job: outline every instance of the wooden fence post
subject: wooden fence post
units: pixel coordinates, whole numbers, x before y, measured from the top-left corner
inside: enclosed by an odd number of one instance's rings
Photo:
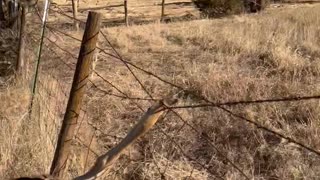
[[[77,31],[79,30],[79,22],[77,18],[78,18],[78,0],[72,0],[73,17],[74,19],[74,26]]]
[[[3,6],[2,2],[3,4],[3,0],[0,0],[0,21],[6,21],[5,20],[5,16]],[[2,22],[0,22],[0,23],[1,23]]]
[[[165,21],[164,20],[164,16],[165,6],[165,0],[162,0],[162,4],[161,15],[161,22]]]
[[[16,20],[16,18],[14,16],[14,3],[13,1],[9,1],[7,5],[8,17],[9,24],[8,22],[8,24],[11,29],[14,25]]]
[[[101,14],[94,12],[89,12],[83,37],[80,51],[73,81],[69,99],[62,125],[59,135],[56,149],[50,171],[50,174],[56,177],[62,177],[63,172],[66,167],[67,162],[70,151],[72,140],[74,137],[74,133],[77,123],[77,119],[79,115],[83,98],[91,67],[93,59],[99,32],[100,28],[101,18]]]
[[[21,77],[26,77],[27,73],[28,64],[27,63],[25,57],[25,47],[26,31],[25,33],[26,25],[26,8],[24,7],[22,7],[20,18],[20,30],[19,47],[19,52],[17,60],[16,69],[17,74]]]
[[[128,14],[128,5],[127,0],[124,0],[124,4],[125,18],[125,23],[127,27],[129,25]]]
[[[17,33],[19,29],[18,27],[19,23],[18,22],[19,17],[18,2],[17,0],[12,0],[8,2],[8,8],[9,20],[9,24],[10,28],[17,30]]]

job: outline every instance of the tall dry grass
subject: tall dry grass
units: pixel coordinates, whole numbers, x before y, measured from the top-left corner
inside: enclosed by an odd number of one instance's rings
[[[21,134],[22,130],[22,125],[28,117],[27,106],[29,101],[29,97],[28,93],[23,85],[17,85],[2,91],[0,95],[0,99],[2,103],[0,108],[1,128],[0,144],[1,144],[0,149],[1,153],[0,160],[0,177],[6,177],[10,176],[15,175],[11,167],[18,165],[17,159],[18,159],[17,155],[22,155],[17,152],[23,147],[29,143],[21,143],[22,139],[21,138],[25,137]]]
[[[0,147],[0,177],[3,179],[32,175],[40,175],[48,173],[52,160],[57,138],[58,131],[60,126],[62,113],[57,104],[62,102],[61,97],[64,97],[57,85],[56,81],[47,77],[43,86],[52,91],[50,95],[44,89],[44,87],[38,89],[34,99],[32,111],[30,111],[31,95],[29,84],[22,82],[18,82],[11,85],[6,89],[1,91],[0,98],[2,103],[0,109],[1,130]]]
[[[215,20],[203,20],[170,24],[157,24],[138,26],[127,28],[107,28],[107,32],[116,46],[127,59],[164,78],[186,88],[215,102],[262,99],[319,94],[320,52],[320,6],[303,5],[277,9],[270,9],[265,12],[254,15],[245,15]],[[273,135],[260,130],[215,108],[204,108],[202,109],[180,110],[179,113],[204,134],[212,138],[216,146],[228,157],[242,168],[246,174],[257,179],[319,179],[319,157]],[[316,149],[320,148],[318,128],[319,124],[319,100],[284,103],[272,103],[264,105],[237,106],[229,109],[306,144]],[[136,158],[127,168],[120,169],[117,177],[124,180],[128,177],[154,179],[162,178],[157,168],[165,170],[166,165],[161,162],[171,162],[168,169],[177,171],[173,177],[169,171],[165,176],[169,179],[183,179],[189,176],[184,169],[191,165],[204,174],[193,177],[197,179],[213,179],[215,178],[200,168],[193,162],[179,156],[171,154],[175,149],[159,131],[155,130],[133,148]],[[222,156],[216,153],[214,149],[188,127],[179,132],[175,131],[183,124],[172,115],[158,126],[166,129],[187,153],[208,166],[226,179],[243,179],[238,171],[225,163]],[[93,120],[102,129],[114,135],[123,133],[140,113],[130,102],[109,97],[101,99],[98,98],[90,104]],[[135,97],[147,96],[124,66],[107,58],[101,58],[101,62],[97,67],[98,71],[128,94]],[[148,89],[156,97],[160,98],[169,91],[170,87],[143,73],[135,71]],[[182,101],[186,104],[201,102],[191,95]],[[108,146],[112,140],[100,135],[101,144]],[[185,164],[180,169],[175,167],[174,163]],[[124,164],[126,157],[130,159],[130,154],[123,158]],[[142,161],[138,158],[149,156]],[[149,162],[158,162],[157,166]],[[149,157],[152,153],[155,157]]]
[[[249,100],[282,97],[293,95],[316,95],[320,93],[319,83],[320,69],[320,6],[300,6],[294,7],[268,10],[260,14],[236,16],[224,19],[204,20],[166,24],[153,24],[140,26],[109,28],[104,29],[125,58],[166,79],[182,86],[215,102],[221,102],[237,100]],[[202,135],[210,137],[215,145],[229,158],[237,164],[247,175],[256,179],[318,179],[320,175],[319,157],[289,142],[284,141],[273,135],[266,133],[215,108],[179,110],[180,115],[200,131]],[[159,123],[157,127],[136,143],[120,158],[108,179],[160,179],[164,176],[168,179],[216,179],[213,175],[185,157],[159,130],[159,127],[178,142],[185,152],[225,179],[243,179],[239,172],[233,168],[197,133],[186,127],[179,131],[183,123],[170,113],[167,118]],[[6,178],[15,176],[48,173],[59,122],[48,119],[50,112],[35,110],[34,121],[22,117],[29,101],[27,87],[17,85],[0,92],[1,101],[6,103],[0,107],[1,116],[0,159],[0,177]],[[285,103],[272,103],[265,105],[238,106],[229,108],[233,111],[304,143],[316,149],[320,149],[319,133],[320,117],[319,100]],[[101,130],[95,132],[94,150],[98,153],[104,152],[114,146],[125,135],[142,113],[131,101],[118,99],[104,95],[90,88],[86,103],[87,115],[91,125]],[[101,74],[131,96],[140,97],[146,95],[125,67],[119,62],[100,56],[96,69]],[[66,179],[80,174],[88,168],[92,160],[86,160],[86,155],[77,155],[86,148],[76,146],[74,153],[71,158],[69,170],[66,175]],[[168,93],[172,88],[138,71],[134,71],[154,97],[159,98]],[[54,112],[60,112],[55,110],[56,98],[63,96],[53,79],[43,77],[51,89],[57,89],[51,98],[41,91],[42,103]],[[182,100],[182,104],[194,104],[201,101],[190,94]],[[95,76],[93,81],[111,92],[116,92]],[[81,132],[87,137],[92,137],[92,131],[85,128]],[[138,102],[145,108],[149,106],[149,102]]]

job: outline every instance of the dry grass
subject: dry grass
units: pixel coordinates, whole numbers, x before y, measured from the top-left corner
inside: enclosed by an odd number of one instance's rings
[[[57,90],[49,95],[44,91],[37,92],[34,102],[31,118],[29,109],[30,103],[30,87],[24,83],[17,83],[2,91],[0,95],[0,101],[5,103],[0,107],[1,132],[0,145],[0,177],[4,179],[26,175],[33,175],[44,174],[48,172],[53,156],[62,110],[56,103],[61,103],[61,99],[51,99],[58,97],[63,97],[57,86],[56,80],[47,78],[44,85],[48,88],[50,85],[50,90]]]
[[[249,100],[282,97],[293,95],[306,95],[319,94],[320,52],[319,6],[303,6],[295,7],[276,10],[272,9],[257,15],[246,15],[217,20],[204,20],[163,25],[156,24],[126,28],[112,28],[106,29],[113,42],[126,58],[168,80],[180,85],[213,101],[220,102],[239,100]],[[214,144],[245,171],[249,176],[253,176],[257,179],[317,179],[319,172],[318,157],[312,155],[288,142],[282,141],[276,137],[263,132],[216,109],[206,109],[180,110],[179,113],[203,133],[215,140]],[[239,107],[233,107],[232,110],[307,144],[319,150],[318,130],[319,122],[319,102],[314,100],[309,102],[285,103]],[[172,116],[159,125],[173,135],[175,140],[180,143],[185,151],[203,163],[207,163],[213,158],[209,167],[220,174],[224,174],[226,179],[241,179],[240,174],[234,169],[229,166],[225,166],[220,155],[195,133],[186,127],[179,133],[175,132],[182,123]],[[153,153],[165,160],[149,158],[129,164],[129,168],[123,168],[120,172],[122,178],[130,169],[134,172],[134,167],[139,166],[140,178],[161,179],[156,167],[150,170],[151,165],[145,162],[156,161],[162,172],[166,166],[160,163],[167,160],[173,163],[183,162],[185,166],[191,165],[202,170],[191,162],[186,162],[180,157],[172,157],[170,153],[174,151],[166,137],[155,130],[135,147],[137,157],[144,157]],[[106,132],[116,135],[127,129],[129,123],[135,120],[139,113],[129,102],[107,97],[102,100],[98,98],[90,105],[94,122]],[[116,85],[132,96],[147,97],[125,67],[107,58],[102,58],[101,63],[96,68]],[[150,92],[157,98],[161,98],[171,88],[148,76],[136,71]],[[174,169],[180,174],[173,177],[168,172],[167,179],[184,179],[189,175],[170,164],[168,169]],[[200,101],[190,97],[185,99],[185,103],[195,103]],[[214,177],[207,175],[194,179],[210,179]],[[111,139],[107,139],[102,145],[110,143]],[[155,154],[152,149],[156,149]]]
[[[18,151],[25,147],[23,146],[29,146],[28,143],[21,143],[23,135],[21,134],[22,130],[21,127],[27,117],[27,111],[26,111],[29,100],[29,96],[28,93],[23,85],[18,85],[9,88],[5,90],[1,90],[0,99],[2,103],[0,110],[1,128],[0,145],[1,143],[0,150],[0,177],[8,177],[8,175],[14,175],[11,167],[19,163],[17,160]]]
[[[152,0],[148,1],[142,0],[134,0],[132,1],[128,1],[128,10],[129,24],[139,24],[152,23],[156,21],[160,21],[161,13],[161,0]],[[167,20],[174,21],[184,19],[195,19],[199,17],[199,13],[194,6],[190,3],[191,0],[182,1],[170,0],[166,0],[167,4],[165,8],[165,16]],[[103,18],[103,24],[110,26],[116,26],[124,24],[124,7],[120,6],[121,7],[93,9],[102,14]],[[93,0],[86,1],[79,1],[79,11],[82,12],[78,15],[78,19],[85,21],[87,16],[88,11],[83,11],[82,9],[94,8],[112,5],[123,5],[123,0],[114,0],[110,1],[100,0],[99,1]],[[65,12],[69,12],[69,15],[72,15],[71,10],[71,0],[66,3],[62,0],[55,0],[55,3],[60,4],[70,4],[66,6],[61,6],[60,8],[64,9]],[[65,21],[65,17],[58,15],[56,21],[60,23]],[[68,18],[66,25],[72,25]],[[188,2],[185,4],[179,4],[179,2]]]
[[[61,117],[64,109],[64,103],[62,103],[65,98],[61,91],[61,87],[58,87],[57,81],[50,76],[40,70],[41,74],[39,78],[38,86],[33,104],[32,115],[29,110],[31,98],[31,77],[21,80],[16,80],[13,75],[3,74],[6,81],[0,82],[0,100],[2,103],[0,109],[1,134],[0,143],[0,175],[1,179],[5,179],[27,175],[37,175],[40,171],[40,174],[48,172],[52,159]],[[1,57],[0,62],[9,61],[14,68],[16,56],[15,52],[17,43],[15,39],[16,34],[7,29],[1,31],[1,35],[6,34],[0,39],[9,41],[9,43],[1,43],[2,47],[8,48],[4,52],[4,57]],[[36,44],[32,43],[32,39],[27,39],[26,60],[31,63],[29,71],[33,73],[35,56],[36,56]],[[45,72],[49,70],[48,66],[45,66]],[[54,74],[50,71],[50,75]]]
[[[120,50],[124,57],[166,79],[216,102],[263,99],[296,95],[320,95],[319,81],[320,71],[320,6],[303,5],[271,9],[257,15],[245,15],[213,20],[203,20],[165,24],[157,23],[139,26],[107,28],[105,29],[113,44]],[[202,135],[209,136],[220,150],[240,167],[248,176],[257,179],[318,179],[320,175],[319,157],[290,143],[262,131],[215,108],[179,110],[179,114],[200,131]],[[160,132],[160,128],[178,142],[186,154],[193,157],[202,163],[207,164],[207,168],[226,179],[243,179],[238,171],[228,165],[225,161],[204,139],[187,127],[178,131],[183,123],[170,113],[167,118],[159,123],[156,128],[139,141],[126,153],[120,158],[108,179],[160,179],[164,176],[169,179],[216,179],[213,175],[188,159]],[[1,137],[5,136],[10,138],[1,138],[0,177],[13,177],[12,168],[20,175],[48,172],[56,130],[60,125],[47,125],[52,124],[45,112],[40,113],[39,122],[19,120],[28,101],[24,86],[13,86],[0,95],[1,101],[8,104],[0,107],[1,121]],[[281,103],[232,107],[231,110],[302,142],[316,149],[320,149],[319,133],[320,105],[318,100],[305,102]],[[132,101],[119,99],[104,95],[94,89],[90,89],[86,103],[88,110],[88,122],[104,132],[96,131],[92,148],[100,154],[114,146],[120,139],[113,136],[123,137],[142,113]],[[130,96],[139,97],[147,97],[139,85],[122,64],[111,58],[107,58],[100,55],[96,70]],[[70,169],[66,177],[73,177],[84,172],[95,157],[89,152],[90,159],[88,164],[86,154],[77,156],[84,148],[76,145],[75,155],[71,158]],[[174,89],[136,70],[134,71],[155,98],[161,98]],[[51,99],[54,105],[47,104],[54,112],[53,107],[57,102],[54,97],[62,97],[53,80],[48,81],[44,79],[56,93]],[[108,86],[97,77],[92,80],[110,92],[117,92]],[[200,102],[195,97],[189,96],[182,100],[182,104],[191,104]],[[93,136],[92,129],[85,126],[80,133],[86,138]],[[137,102],[146,109],[151,104],[147,102]],[[1,120],[5,117],[16,121]],[[19,94],[24,98],[16,99]],[[101,39],[101,46],[106,44]]]

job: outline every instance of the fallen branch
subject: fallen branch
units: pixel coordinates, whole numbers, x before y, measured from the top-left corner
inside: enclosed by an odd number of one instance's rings
[[[99,157],[93,167],[85,174],[74,179],[75,180],[92,180],[100,177],[110,169],[110,167],[118,158],[124,151],[126,149],[140,137],[150,130],[158,120],[165,111],[159,111],[167,106],[171,105],[177,102],[177,98],[167,99],[168,100],[159,101],[147,110],[147,112],[143,115],[139,121],[127,135],[117,146],[113,148],[105,154]]]
[[[74,178],[74,180],[93,180],[100,177],[109,170],[111,166],[128,147],[132,144],[139,138],[149,131],[155,124],[159,119],[166,109],[166,107],[174,105],[178,100],[182,94],[181,92],[176,94],[172,97],[164,99],[165,100],[158,101],[152,106],[148,109],[146,113],[142,116],[138,123],[134,126],[124,139],[116,146],[104,154],[99,157],[98,158],[92,168],[88,172],[81,176]],[[58,178],[52,176],[42,175],[44,176],[27,177],[23,177],[12,179],[15,180],[23,180],[27,179],[40,180],[58,180]]]

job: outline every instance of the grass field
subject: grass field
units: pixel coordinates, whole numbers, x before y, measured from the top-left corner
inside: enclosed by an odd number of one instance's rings
[[[110,39],[112,44],[120,51],[124,58],[196,94],[216,102],[278,98],[291,96],[320,95],[320,5],[290,5],[279,8],[271,8],[259,14],[243,15],[211,20],[207,19],[163,24],[155,22],[146,25],[109,27],[103,29]],[[238,166],[251,178],[258,179],[320,179],[320,157],[304,149],[235,118],[216,108],[177,109],[181,116],[204,135],[211,138],[214,145]],[[171,113],[163,120],[154,129],[136,143],[120,158],[108,179],[163,179],[211,179],[217,179],[216,176],[221,176],[225,179],[244,179],[238,171],[227,163],[224,158],[197,133],[186,127],[180,129],[182,123]],[[53,150],[52,140],[54,133],[48,134],[47,117],[42,115],[41,123],[22,120],[29,98],[25,85],[21,83],[1,91],[0,100],[5,103],[0,109],[1,126],[0,147],[0,177],[7,177],[48,173]],[[320,150],[319,130],[320,108],[319,100],[234,106],[229,108],[234,112],[295,139],[315,149]],[[111,148],[119,141],[142,114],[132,101],[105,96],[95,89],[90,88],[86,102],[88,124],[80,130],[84,138],[92,137],[94,126],[104,132],[95,132],[92,148],[99,154]],[[135,79],[119,61],[99,54],[96,71],[132,97],[148,97]],[[95,158],[93,154],[89,153],[90,157],[87,163],[85,148],[75,144],[74,154],[71,158],[70,167],[66,177],[73,177],[80,174],[91,165]],[[162,98],[168,93],[177,90],[135,69],[137,76],[152,94],[154,98]],[[165,136],[159,132],[159,128],[163,130],[178,142],[187,155],[206,165],[209,170],[204,169],[183,155]],[[65,37],[59,37],[59,44],[77,55],[79,46]],[[106,84],[98,76],[93,76],[92,81],[109,92],[118,93]],[[196,104],[202,101],[190,95],[181,99],[181,104]],[[76,32],[66,29],[71,34],[81,39],[81,32]],[[151,102],[137,102],[146,110]],[[108,48],[104,39],[100,38],[99,46]],[[48,53],[46,60],[57,60]],[[51,23],[53,27],[58,22],[55,16]],[[56,127],[49,132],[56,132]]]

